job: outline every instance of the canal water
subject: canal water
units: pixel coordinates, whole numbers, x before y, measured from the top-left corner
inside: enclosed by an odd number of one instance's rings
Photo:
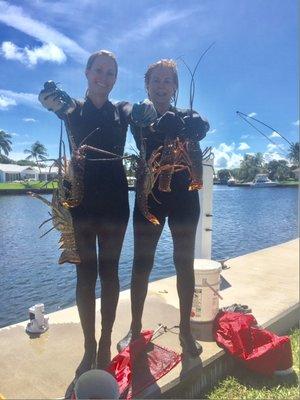
[[[0,327],[28,319],[28,308],[34,304],[44,302],[47,314],[75,304],[75,293],[76,277],[74,265],[66,264],[61,266],[57,265],[59,233],[53,231],[41,239],[38,225],[48,217],[48,208],[38,200],[22,196],[0,196]],[[237,187],[214,186],[213,197],[213,240],[212,259],[231,258],[293,239],[298,236],[297,198],[298,190],[294,188],[266,188],[256,189]],[[172,243],[169,230],[166,225],[157,249],[151,280],[155,280],[175,274],[172,258]],[[129,288],[133,247],[132,220],[130,219],[121,256],[119,272],[121,289]],[[129,192],[131,211],[134,201],[134,192]],[[96,292],[100,296],[99,283]]]

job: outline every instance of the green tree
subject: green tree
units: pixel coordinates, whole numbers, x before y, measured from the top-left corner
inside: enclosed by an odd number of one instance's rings
[[[258,173],[262,173],[266,172],[266,169],[264,163],[264,159],[262,153],[256,153],[255,155],[245,154],[240,166],[239,174],[238,178],[242,181],[246,182],[248,181],[252,181]]]
[[[2,130],[0,130],[0,156],[2,150],[7,157],[9,153],[12,150],[11,145],[12,145],[11,138],[12,138],[10,134],[7,133]]]
[[[292,143],[292,144],[289,149],[288,157],[290,161],[291,161],[293,165],[298,166],[299,166],[299,142],[295,142],[297,143]]]
[[[0,163],[5,164],[10,164],[14,163],[14,161],[2,154],[0,154]]]
[[[21,160],[16,161],[16,164],[22,166],[36,166],[36,162],[27,160],[26,158],[25,160],[23,159]]]
[[[266,164],[266,168],[268,173],[268,177],[272,180],[277,180],[281,181],[289,179],[291,174],[290,168],[288,167],[287,162],[286,160],[272,160]]]
[[[230,172],[233,177],[237,179],[239,175],[239,168],[234,168],[230,170]]]
[[[37,165],[40,161],[44,161],[46,160],[48,155],[47,152],[46,147],[38,141],[36,141],[31,147],[31,149],[26,149],[25,148],[24,153],[30,154],[26,157],[26,160],[34,159]]]
[[[126,175],[131,177],[135,176],[135,163],[133,159],[134,158],[125,158],[127,159],[123,159],[123,163]],[[132,155],[129,153],[125,152],[124,155],[124,157],[129,157]]]
[[[226,184],[231,175],[229,170],[227,169],[220,169],[218,172],[218,179],[219,179],[221,184]]]

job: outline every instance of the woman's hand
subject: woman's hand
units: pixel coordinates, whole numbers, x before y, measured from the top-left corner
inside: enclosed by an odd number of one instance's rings
[[[207,132],[209,129],[209,125],[207,121],[202,120],[202,119],[198,114],[194,112],[192,115],[185,116],[183,119],[185,126],[185,132],[186,136],[199,141],[205,137]]]
[[[145,100],[139,103],[137,103],[133,104],[131,115],[131,120],[132,118],[133,123],[140,127],[145,127],[149,126],[156,120],[157,116],[157,114],[153,104],[150,100],[146,99]]]
[[[50,111],[55,112],[59,118],[63,119],[66,115],[70,113],[75,109],[76,105],[74,101],[70,97],[67,93],[57,88],[56,84],[52,81],[49,81],[44,84],[44,88],[39,94],[38,98],[43,107]]]

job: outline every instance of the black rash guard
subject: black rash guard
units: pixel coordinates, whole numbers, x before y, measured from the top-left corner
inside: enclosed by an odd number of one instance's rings
[[[121,102],[114,104],[107,100],[99,110],[87,96],[84,102],[80,102],[76,101],[76,108],[68,117],[68,124],[76,145],[85,144],[93,147],[111,152],[121,156],[123,155],[126,138],[126,134],[131,110],[131,105],[126,102]],[[91,151],[87,151],[84,176],[84,197],[80,206],[72,210],[72,216],[87,215],[118,215],[123,213],[128,207],[128,189],[126,176],[121,160],[107,161],[90,161],[90,159],[111,158],[109,156]]]

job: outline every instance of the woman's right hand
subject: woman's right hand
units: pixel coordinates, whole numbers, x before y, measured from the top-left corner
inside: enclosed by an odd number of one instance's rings
[[[76,105],[75,103],[67,93],[59,89],[53,81],[49,81],[44,84],[44,87],[39,94],[38,99],[44,108],[57,114],[58,117],[62,119],[68,114],[72,112],[75,109]]]

